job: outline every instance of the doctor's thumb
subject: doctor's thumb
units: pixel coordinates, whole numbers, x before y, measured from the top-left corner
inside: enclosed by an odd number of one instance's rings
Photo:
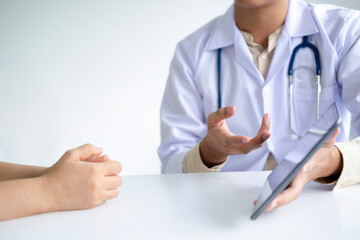
[[[235,106],[227,106],[229,107],[225,107],[221,108],[214,112],[208,115],[207,121],[209,127],[217,127],[221,124],[222,120],[226,119],[234,115],[236,110]]]
[[[258,132],[269,131],[270,129],[271,115],[269,113],[265,113],[263,117],[262,123],[260,129],[260,131]]]
[[[261,145],[271,136],[270,131],[270,125],[271,117],[269,113],[265,113],[267,114],[264,114],[262,122],[259,130],[256,137],[254,139],[254,143],[257,147]]]
[[[326,147],[331,147],[335,144],[336,140],[336,138],[340,132],[340,128],[337,128],[330,138],[327,140],[323,146]]]

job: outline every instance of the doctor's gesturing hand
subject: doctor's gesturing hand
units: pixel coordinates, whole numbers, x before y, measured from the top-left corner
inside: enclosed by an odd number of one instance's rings
[[[200,152],[202,160],[206,166],[210,168],[225,162],[230,155],[237,155],[246,154],[262,146],[265,141],[270,137],[270,116],[268,113],[264,115],[260,128],[257,134],[253,139],[242,135],[238,136],[234,135],[229,129],[225,119],[232,117],[236,112],[235,106],[229,106],[218,109],[216,112],[209,114],[207,120],[208,132],[200,144]]]
[[[339,127],[332,136],[328,140],[316,153],[297,175],[287,188],[275,198],[265,211],[270,211],[285,205],[291,202],[297,198],[301,192],[306,183],[318,179],[325,178],[338,179],[342,171],[343,164],[342,157],[339,150],[335,145],[336,136],[340,133]]]

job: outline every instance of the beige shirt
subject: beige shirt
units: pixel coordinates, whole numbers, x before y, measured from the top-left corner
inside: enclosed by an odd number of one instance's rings
[[[352,141],[348,142],[338,143],[335,144],[342,154],[343,160],[343,169],[339,179],[335,179],[325,178],[318,181],[319,182],[329,184],[336,184],[334,189],[336,189],[355,184],[360,182],[360,159],[360,142],[356,141]],[[251,34],[243,31],[240,31],[246,42],[252,55],[254,63],[264,78],[266,78],[278,39],[281,33],[282,26],[269,35],[268,40],[268,46],[266,49],[261,45],[253,41],[254,39]],[[194,172],[219,172],[225,163],[209,168],[202,162],[199,149],[199,144],[198,144],[188,152],[183,161],[183,170],[185,173]],[[273,170],[277,165],[276,161],[270,152],[263,170]]]

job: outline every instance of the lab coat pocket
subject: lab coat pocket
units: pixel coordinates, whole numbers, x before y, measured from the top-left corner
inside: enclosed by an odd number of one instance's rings
[[[317,104],[317,88],[307,88],[305,89],[294,89],[294,98],[293,100],[294,104],[292,112],[293,112],[293,123],[295,130],[298,135],[302,136],[312,127],[316,120]],[[319,113],[320,117],[324,111],[333,103],[340,97],[338,84],[326,87],[322,87],[320,95]]]

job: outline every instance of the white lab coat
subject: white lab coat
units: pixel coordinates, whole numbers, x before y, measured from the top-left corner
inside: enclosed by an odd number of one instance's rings
[[[322,72],[322,90],[320,99],[320,115],[334,100],[338,104],[343,122],[337,141],[347,141],[351,128],[355,136],[360,135],[360,14],[356,11],[328,5],[312,5],[299,0],[290,0],[287,18],[277,44],[267,76],[265,80],[256,67],[248,47],[240,32],[235,25],[233,5],[224,15],[213,20],[186,38],[178,44],[171,66],[161,108],[161,145],[157,151],[162,162],[162,173],[182,172],[182,162],[187,152],[203,139],[207,132],[206,117],[217,109],[218,94],[217,77],[217,49],[222,48],[221,70],[222,106],[236,105],[236,114],[226,121],[230,129],[236,135],[256,136],[261,124],[262,116],[266,113],[271,113],[271,137],[264,146],[246,155],[232,155],[220,171],[245,171],[262,170],[270,151],[279,163],[298,141],[291,138],[289,115],[288,84],[287,73],[290,57],[294,48],[302,42],[302,37],[309,34],[309,41],[317,47],[320,53]],[[300,133],[305,131],[316,121],[316,97],[315,62],[313,54],[308,48],[299,51],[296,57],[293,76],[295,84],[293,109],[295,129]]]

